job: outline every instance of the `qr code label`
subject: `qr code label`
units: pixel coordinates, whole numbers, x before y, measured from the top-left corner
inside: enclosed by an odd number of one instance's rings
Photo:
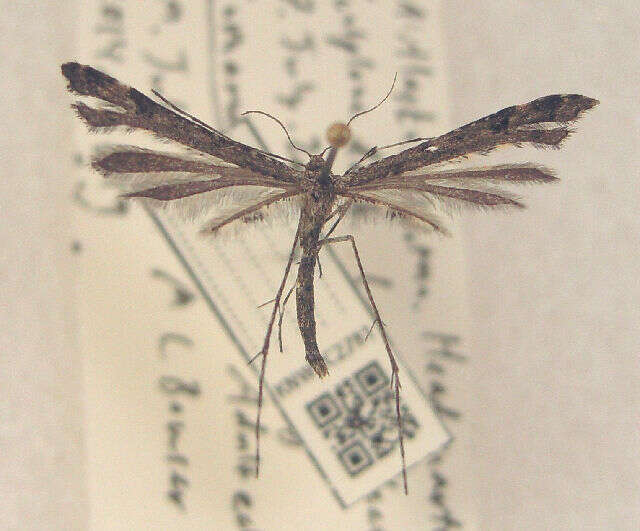
[[[307,410],[347,473],[352,476],[358,475],[392,452],[398,444],[398,433],[395,400],[395,394],[390,387],[389,379],[377,361],[372,361],[336,386],[332,392],[324,392],[306,405]],[[414,438],[420,427],[415,417],[401,399],[400,406],[404,438],[409,440]]]

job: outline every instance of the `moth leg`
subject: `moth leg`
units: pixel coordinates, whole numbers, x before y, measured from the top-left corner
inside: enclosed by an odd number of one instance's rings
[[[324,236],[324,239],[327,239],[333,232],[337,227],[344,217],[353,203],[353,200],[350,200],[338,207],[329,215],[325,221],[325,223],[327,222],[336,215],[338,215],[338,217],[331,227]],[[322,277],[322,268],[319,253],[317,256],[317,262],[319,270],[319,276]]]
[[[323,239],[327,239],[333,232],[337,227],[353,204],[354,200],[349,200],[340,206],[331,214],[329,216],[326,221],[330,220],[334,215],[339,214],[337,219],[329,230],[325,235]]]
[[[280,307],[280,303],[293,260],[296,246],[298,242],[300,234],[300,227],[298,227],[292,246],[286,267],[278,290],[274,300],[274,305],[269,322],[262,349],[249,363],[258,357],[262,355],[262,361],[259,378],[258,406],[257,410],[256,431],[256,478],[259,474],[260,456],[260,426],[263,397],[263,388],[267,357],[269,348],[271,335],[277,312]]]
[[[353,203],[353,200],[350,200],[335,209],[326,217],[325,224],[337,214],[338,218],[324,236],[324,239],[328,238],[333,232],[337,227],[344,217]],[[319,272],[319,276],[322,277],[322,268],[319,253],[316,257]]]
[[[402,469],[405,494],[408,493],[407,479],[402,418],[400,410],[400,390],[399,369],[391,348],[385,328],[376,304],[369,286],[353,235],[346,235],[344,236],[325,238],[318,242],[318,248],[325,244],[345,242],[350,242],[353,250],[366,293],[374,313],[374,325],[377,321],[384,344],[390,361],[392,373],[391,378],[391,386],[394,390],[395,396],[396,413],[398,426],[399,443],[402,463]]]
[[[264,302],[257,306],[257,309],[259,309],[268,305],[274,302],[275,302],[275,298]]]
[[[376,323],[377,323],[377,320],[374,319],[366,335],[365,336],[365,343],[367,340],[374,328]]]
[[[281,353],[283,352],[282,331],[282,324],[284,316],[285,308],[288,301],[295,288],[295,285],[290,288],[290,289],[283,301],[282,306],[279,313],[278,328],[278,333],[279,349]]]

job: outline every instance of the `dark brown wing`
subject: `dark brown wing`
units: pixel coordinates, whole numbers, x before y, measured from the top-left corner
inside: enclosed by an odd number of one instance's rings
[[[91,163],[93,167],[111,181],[115,181],[120,189],[126,191],[123,197],[150,200],[152,206],[170,209],[183,218],[195,220],[213,210],[217,214],[202,230],[208,234],[217,234],[220,229],[237,220],[252,223],[276,217],[287,219],[290,214],[297,212],[299,205],[293,199],[304,191],[299,184],[284,182],[246,168],[215,164],[205,156],[154,151],[134,146],[111,146],[105,151],[99,152]]]
[[[114,78],[89,66],[72,62],[61,65],[62,72],[69,82],[67,87],[70,91],[81,95],[95,97],[116,107],[115,109],[95,108],[78,101],[73,105],[81,118],[92,128],[108,128],[118,126],[149,131],[158,137],[175,141],[185,146],[213,156],[223,161],[243,167],[283,182],[297,183],[298,172],[282,162],[274,159],[256,149],[235,141],[212,129],[199,124],[154,101],[137,90],[121,83]]]
[[[510,144],[517,146],[526,143],[531,143],[538,147],[557,147],[570,133],[568,123],[578,119],[582,113],[598,104],[598,100],[575,94],[553,95],[540,98],[525,104],[510,107],[466,125],[436,138],[430,139],[416,146],[382,159],[364,167],[355,169],[344,176],[345,186],[358,186],[394,174],[399,174],[474,153],[485,153],[501,145]]]
[[[234,186],[250,186],[302,191],[298,184],[284,182],[246,168],[219,165],[205,159],[181,154],[160,152],[132,146],[111,146],[108,150],[97,154],[92,162],[92,167],[109,179],[117,181],[120,187],[129,191],[124,197],[145,197],[163,201],[169,201]]]
[[[359,185],[347,187],[345,191],[367,195],[374,191],[378,194],[393,190],[422,192],[432,199],[447,203],[480,207],[523,206],[511,193],[495,187],[496,184],[546,183],[558,180],[548,168],[530,164],[514,164],[489,167],[467,169],[452,171],[445,171],[423,174],[400,175],[394,174]]]
[[[116,181],[121,189],[127,191],[122,197],[151,201],[151,206],[166,208],[187,219],[195,220],[214,211],[215,215],[205,226],[201,232],[208,234],[216,234],[236,220],[248,224],[276,217],[287,219],[298,211],[299,205],[295,198],[303,192],[300,185],[277,180],[246,168],[216,165],[202,157],[198,158],[149,150],[132,146],[113,146],[108,151],[97,155],[92,166],[111,181]]]
[[[349,186],[338,186],[337,191],[340,196],[362,203],[367,203],[386,209],[388,214],[423,224],[439,232],[446,232],[434,214],[442,209],[472,207],[487,209],[505,207],[524,207],[515,195],[495,185],[553,182],[557,180],[549,169],[531,164],[513,164],[489,167],[465,169],[421,174],[394,174],[359,185]]]

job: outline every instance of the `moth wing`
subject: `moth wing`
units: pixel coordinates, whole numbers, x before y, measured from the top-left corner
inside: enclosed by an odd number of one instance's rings
[[[355,200],[356,212],[359,204],[368,204],[378,208],[386,209],[388,214],[423,224],[439,232],[445,232],[436,215],[466,208],[494,209],[504,207],[524,207],[517,195],[498,186],[513,184],[538,183],[549,183],[557,180],[552,171],[545,167],[532,164],[506,164],[502,165],[427,173],[391,175],[364,184],[342,188],[340,192],[343,196]],[[359,207],[367,214],[367,208]]]
[[[598,104],[598,100],[575,94],[563,94],[546,96],[521,105],[512,106],[468,124],[438,137],[429,139],[415,146],[362,167],[356,168],[343,176],[344,186],[357,186],[389,176],[415,170],[475,153],[486,153],[501,145],[512,145],[517,147],[528,143],[540,148],[549,147],[557,147],[570,135],[569,123],[575,121],[586,111]]]
[[[213,211],[217,214],[206,226],[207,232],[216,233],[236,220],[247,223],[279,217],[284,218],[296,212],[298,205],[296,197],[301,191],[299,187],[300,171],[254,148],[233,140],[193,117],[183,115],[90,66],[73,63],[62,64],[62,72],[68,81],[68,89],[73,93],[98,99],[99,107],[76,102],[74,106],[79,116],[92,130],[103,131],[120,126],[133,130],[147,131],[162,140],[169,140],[183,147],[180,153],[151,150],[132,146],[111,146],[96,153],[91,165],[125,192],[124,197],[138,199],[155,208],[165,208],[186,219],[197,220]]]
[[[69,92],[98,99],[103,107],[93,107],[79,101],[73,105],[81,119],[92,129],[98,131],[120,126],[127,128],[147,131],[159,138],[173,141],[200,153],[209,155],[228,163],[245,168],[283,182],[293,183],[297,182],[297,171],[286,164],[254,148],[233,140],[203,123],[182,115],[143,94],[137,90],[90,66],[72,62],[61,65],[62,74],[67,78]]]
[[[368,223],[378,223],[383,220],[398,222],[404,226],[430,232],[434,231],[446,235],[447,231],[437,214],[434,202],[425,194],[417,194],[412,191],[400,190],[370,190],[361,192],[351,192],[340,195],[341,204],[350,203],[349,207],[344,221],[355,226]]]
[[[209,233],[218,233],[220,228],[237,219],[246,223],[265,220],[286,219],[299,210],[295,197],[303,191],[298,185],[279,181],[248,169],[229,165],[225,166],[214,163],[207,157],[149,150],[133,146],[112,146],[97,153],[91,165],[122,192],[124,198],[141,200],[150,207],[165,209],[188,221],[199,222],[206,215],[216,212],[215,220],[219,222],[231,219]],[[281,200],[281,205],[274,205]]]
[[[202,235],[216,235],[234,234],[238,230],[250,226],[256,228],[262,223],[272,224],[285,223],[289,224],[299,217],[301,208],[300,193],[296,191],[284,191],[276,189],[245,190],[243,195],[237,194],[228,198],[217,208],[214,216],[209,218],[200,229]]]

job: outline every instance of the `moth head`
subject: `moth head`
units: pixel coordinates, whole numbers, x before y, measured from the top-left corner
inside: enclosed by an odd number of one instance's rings
[[[329,126],[326,133],[327,140],[330,145],[334,148],[340,148],[344,146],[349,142],[351,137],[351,133],[350,129],[347,124],[338,122]]]

